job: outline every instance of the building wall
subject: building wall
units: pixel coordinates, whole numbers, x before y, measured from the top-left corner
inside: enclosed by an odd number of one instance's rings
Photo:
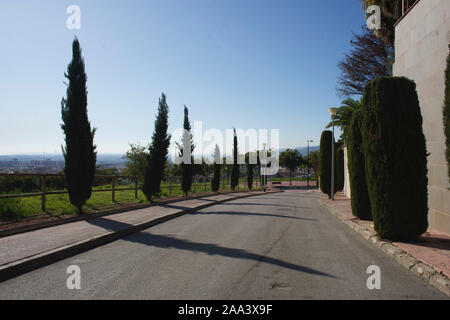
[[[417,89],[423,117],[423,127],[427,142],[427,149],[430,154],[428,159],[429,179],[429,225],[434,229],[450,234],[450,185],[447,170],[447,164],[445,158],[445,141],[443,127],[442,108],[444,99],[446,59],[449,52],[448,45],[450,41],[450,0],[422,0],[396,25],[396,61],[394,67],[394,75],[407,77],[415,81],[417,85]]]
[[[350,180],[349,176],[348,163],[348,149],[346,146],[344,149],[344,194],[349,198],[351,197]]]

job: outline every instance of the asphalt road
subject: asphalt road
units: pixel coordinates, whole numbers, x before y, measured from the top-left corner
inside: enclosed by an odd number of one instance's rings
[[[282,193],[247,198],[211,207],[176,219],[71,258],[37,270],[0,284],[0,299],[449,299],[444,295],[398,264],[379,249],[343,224],[322,207],[318,201],[320,194],[308,192],[291,191]],[[81,271],[81,290],[68,290],[66,282],[69,275],[65,272],[70,265],[78,265]],[[368,290],[366,283],[368,276],[367,269],[372,264],[381,268],[381,290]]]

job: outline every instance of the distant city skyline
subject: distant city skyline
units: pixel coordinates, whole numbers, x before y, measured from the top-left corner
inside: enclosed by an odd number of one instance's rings
[[[88,79],[88,106],[90,122],[98,129],[95,139],[99,154],[125,154],[130,143],[148,144],[152,135],[158,100],[162,92],[166,93],[169,107],[169,133],[182,126],[184,105],[188,105],[191,123],[202,120],[206,129],[216,128],[223,131],[233,128],[280,129],[280,148],[295,148],[306,145],[308,138],[319,144],[320,135],[329,121],[328,107],[339,106],[342,99],[335,95],[336,80],[339,73],[337,64],[349,50],[353,31],[359,33],[365,22],[359,1],[309,1],[287,0],[282,2],[267,0],[262,1],[236,0],[207,1],[199,0],[148,1],[138,0],[131,2],[49,0],[44,2],[1,2],[0,7],[0,34],[8,46],[2,51],[1,108],[5,117],[0,128],[0,154],[60,154],[64,139],[61,127],[60,102],[66,91],[64,74],[71,59],[71,45],[75,35],[79,38],[83,51]],[[66,28],[67,6],[75,4],[81,8],[81,30],[70,30]]]

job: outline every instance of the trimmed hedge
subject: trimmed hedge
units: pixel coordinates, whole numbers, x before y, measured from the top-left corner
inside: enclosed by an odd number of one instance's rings
[[[424,134],[422,127],[422,118],[415,83],[409,79],[394,77],[382,77],[371,81],[366,87],[363,99],[363,120],[361,129],[366,159],[366,177],[375,229],[381,237],[398,241],[415,241],[427,230],[428,224],[427,218],[428,208],[427,186],[428,182],[427,173],[427,154]]]
[[[448,170],[449,182],[450,180],[450,53],[447,58],[447,67],[445,73],[445,99],[443,109],[443,116],[444,130],[446,141],[446,157],[448,166]],[[449,47],[450,50],[450,44]]]
[[[369,194],[366,181],[365,162],[365,158],[362,146],[361,126],[362,116],[361,110],[358,110],[353,113],[347,141],[348,155],[348,166],[351,191],[351,203],[353,215],[363,220],[371,220],[372,218]]]
[[[320,156],[319,160],[320,174],[320,188],[322,192],[326,194],[331,198],[331,161],[332,156],[331,152],[332,144],[332,132],[328,130],[323,132],[321,137],[320,146]],[[337,184],[335,178],[335,193]]]

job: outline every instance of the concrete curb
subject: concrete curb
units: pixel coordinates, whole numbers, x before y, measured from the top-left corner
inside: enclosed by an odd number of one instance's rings
[[[200,199],[204,197],[219,195],[226,195],[235,193],[246,192],[255,192],[253,191],[244,191],[230,191],[218,193],[208,193],[198,194],[194,196],[182,197],[177,198],[168,200],[164,200],[159,202],[138,204],[132,207],[121,208],[117,209],[113,209],[101,212],[83,215],[84,216],[74,216],[74,217],[61,220],[31,225],[3,231],[0,231],[0,238],[14,235],[38,230],[69,223],[92,219],[95,218],[107,216],[119,213],[147,208],[160,205],[164,205],[174,203],[181,201]]]
[[[412,272],[417,276],[424,280],[425,282],[438,289],[445,294],[450,297],[450,279],[445,275],[439,272],[433,267],[419,260],[394,244],[388,240],[382,239],[375,233],[366,229],[352,220],[344,218],[339,212],[326,204],[320,198],[319,203],[333,215],[367,240],[368,240],[375,245],[401,265]]]
[[[187,209],[171,214],[162,217],[149,220],[119,231],[108,232],[94,237],[32,256],[6,264],[0,267],[0,283],[23,274],[45,266],[70,257],[95,248],[117,240],[123,237],[149,228],[181,216],[191,212],[197,211],[211,206],[231,201],[266,194],[279,193],[283,191],[269,191],[265,193],[246,194],[242,196],[238,196],[222,200],[218,200],[199,206]]]

